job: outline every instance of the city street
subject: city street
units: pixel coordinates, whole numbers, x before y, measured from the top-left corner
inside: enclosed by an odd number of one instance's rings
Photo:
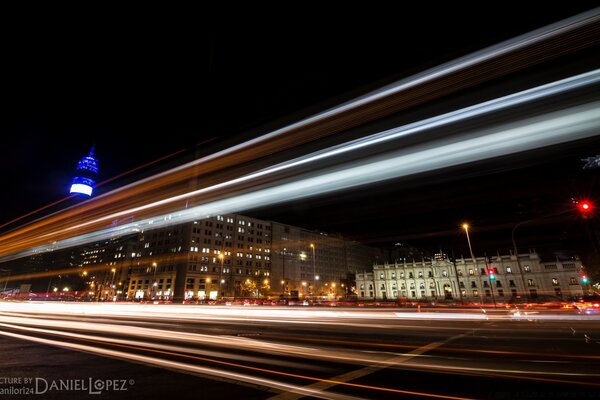
[[[38,391],[53,380],[101,380],[100,396],[159,398],[169,395],[174,388],[201,398],[299,399],[304,397],[335,399],[398,398],[592,398],[600,394],[600,318],[595,315],[579,315],[576,310],[530,311],[432,308],[422,312],[413,309],[379,308],[159,305],[88,303],[1,302],[0,307],[0,337],[4,360],[0,368],[0,391],[18,385],[6,378],[34,378],[31,384],[20,382],[35,391],[34,382],[38,377]],[[45,395],[49,398],[81,398],[90,394],[88,388],[55,390],[49,385]],[[118,381],[112,388],[105,380]]]

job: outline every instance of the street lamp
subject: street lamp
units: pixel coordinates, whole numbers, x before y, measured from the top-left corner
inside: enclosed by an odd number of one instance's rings
[[[112,274],[111,285],[110,283],[111,291],[111,296],[114,296],[114,285],[116,269],[114,268],[111,269]]]
[[[531,221],[523,221],[516,224],[513,228],[511,234],[512,241],[514,254],[516,258],[517,264],[519,271],[521,277],[523,290],[522,294],[526,300],[527,296],[528,298],[527,287],[525,281],[523,268],[520,262],[518,251],[515,238],[515,232],[518,227]]]
[[[50,297],[49,296],[50,287],[52,282],[53,277],[51,276],[49,281],[46,293],[46,297]]]
[[[480,285],[481,287],[479,291],[479,295],[481,304],[483,305],[483,296],[482,292],[483,288],[481,284],[481,277],[478,271],[477,264],[472,248],[470,239],[469,234],[469,226],[466,222],[462,226],[465,231],[468,243],[468,245],[473,264],[473,266],[479,277]]]
[[[223,282],[222,275],[224,263],[224,254],[222,253],[221,252],[218,256],[220,260],[221,266],[220,265],[219,276],[218,294],[217,298],[222,297],[221,286]]]
[[[156,280],[157,264],[158,263],[154,262],[152,264],[153,269],[154,267],[153,276],[153,282],[151,294],[151,298],[154,299],[155,295],[155,292],[157,284]]]
[[[286,276],[285,271],[285,262],[286,250],[287,250],[284,246],[282,256],[282,278],[281,282],[282,286],[282,294],[285,298],[286,293],[285,282],[286,278],[284,277]]]
[[[312,252],[313,274],[313,289],[316,293],[316,282],[318,279],[317,275],[316,274],[316,270],[315,251],[315,246],[312,242],[310,245]]]

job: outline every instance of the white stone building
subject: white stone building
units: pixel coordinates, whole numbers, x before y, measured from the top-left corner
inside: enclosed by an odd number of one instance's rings
[[[518,258],[511,254],[486,258],[480,257],[475,260],[461,258],[451,263],[443,253],[436,255],[435,260],[415,262],[399,261],[393,264],[375,264],[372,272],[356,273],[356,293],[359,299],[420,300],[443,300],[497,302],[505,302],[515,295],[524,295],[533,297],[548,295],[568,298],[581,296],[583,292],[581,279],[583,268],[580,260],[576,258],[566,261],[542,261],[537,253],[533,252],[527,254],[519,254]]]

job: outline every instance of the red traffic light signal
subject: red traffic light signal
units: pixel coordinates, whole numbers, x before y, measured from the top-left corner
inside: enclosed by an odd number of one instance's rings
[[[592,203],[586,200],[579,202],[578,205],[579,210],[583,213],[586,214],[590,213],[592,211],[593,207]]]
[[[588,279],[587,275],[582,275],[581,277],[582,283],[587,284],[589,281],[589,277]]]
[[[496,279],[494,269],[488,269],[488,273],[489,277],[490,280],[494,280]]]

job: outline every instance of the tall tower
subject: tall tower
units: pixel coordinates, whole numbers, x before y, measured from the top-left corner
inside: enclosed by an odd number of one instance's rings
[[[70,193],[84,195],[90,197],[92,193],[98,173],[98,162],[94,157],[94,146],[92,146],[89,155],[81,158],[77,165],[75,178],[74,176],[70,189]]]

